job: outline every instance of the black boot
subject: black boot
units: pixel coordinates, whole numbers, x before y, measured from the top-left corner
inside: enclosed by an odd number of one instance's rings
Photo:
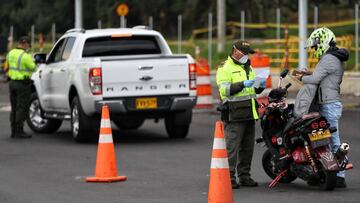
[[[241,186],[252,187],[257,187],[258,185],[259,184],[250,177],[241,177],[239,178],[240,180],[240,184]]]
[[[336,182],[336,187],[339,188],[346,188],[347,186],[345,179],[346,178],[341,177],[337,177]]]
[[[239,189],[240,187],[241,186],[237,183],[236,179],[232,179],[231,181],[232,189]]]
[[[15,134],[15,137],[18,138],[32,138],[32,135],[30,135],[24,132],[23,129],[18,129]]]
[[[11,127],[11,133],[10,137],[13,138],[15,138],[16,130],[15,132],[15,127]]]

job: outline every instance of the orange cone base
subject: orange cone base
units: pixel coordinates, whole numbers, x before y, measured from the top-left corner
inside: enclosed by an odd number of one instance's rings
[[[86,182],[114,182],[123,181],[127,180],[127,177],[125,176],[118,176],[116,177],[88,177],[86,178]]]

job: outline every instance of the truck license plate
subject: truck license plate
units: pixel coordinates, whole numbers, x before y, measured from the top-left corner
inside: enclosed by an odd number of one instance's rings
[[[137,98],[136,101],[136,109],[153,109],[157,108],[157,98]]]
[[[309,137],[311,141],[316,141],[328,138],[332,137],[331,136],[331,134],[329,130],[325,130],[327,131],[319,131],[313,134],[309,134]]]

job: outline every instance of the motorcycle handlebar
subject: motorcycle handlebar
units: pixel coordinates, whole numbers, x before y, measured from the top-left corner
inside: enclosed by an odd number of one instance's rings
[[[287,89],[293,85],[290,83],[288,83],[285,87],[285,89]]]

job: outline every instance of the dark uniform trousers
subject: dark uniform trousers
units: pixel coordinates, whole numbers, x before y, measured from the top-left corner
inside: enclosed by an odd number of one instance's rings
[[[255,137],[255,120],[248,120],[250,121],[234,122],[225,122],[225,133],[226,145],[228,154],[228,158],[230,171],[230,175],[232,180],[236,179],[235,169],[236,167],[237,174],[240,179],[250,177],[250,171],[253,154],[254,149]]]
[[[25,80],[10,80],[9,83],[9,88],[11,107],[10,119],[12,134],[13,135],[23,132],[23,126],[28,114],[31,92],[31,81],[32,80],[29,79]]]

